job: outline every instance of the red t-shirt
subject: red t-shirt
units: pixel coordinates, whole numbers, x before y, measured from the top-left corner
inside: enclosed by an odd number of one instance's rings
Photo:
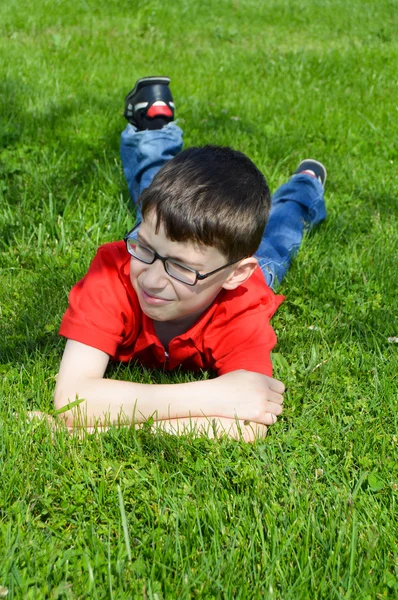
[[[234,290],[222,290],[213,302],[188,331],[171,339],[167,353],[156,335],[153,321],[142,312],[138,299],[130,280],[130,257],[123,242],[114,242],[100,247],[85,277],[74,286],[69,295],[69,304],[60,326],[60,335],[98,349],[108,354],[112,360],[125,362],[134,360],[148,367],[159,367],[170,370],[180,365],[185,369],[193,370],[204,369],[214,370],[220,375],[240,369],[272,375],[270,353],[276,342],[276,335],[268,322],[285,297],[275,295],[267,286],[260,269],[256,269],[247,281]]]

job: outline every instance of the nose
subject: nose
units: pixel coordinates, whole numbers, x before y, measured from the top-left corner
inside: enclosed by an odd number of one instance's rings
[[[145,271],[143,279],[143,283],[145,283],[145,286],[153,290],[162,288],[163,289],[168,281],[168,276],[165,270],[163,263],[158,258],[151,265],[147,265]]]

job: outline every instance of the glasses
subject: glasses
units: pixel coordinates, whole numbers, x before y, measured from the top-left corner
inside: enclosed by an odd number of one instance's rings
[[[161,261],[167,274],[174,279],[187,285],[192,286],[196,285],[198,280],[203,280],[216,273],[236,263],[241,259],[230,262],[210,272],[203,274],[192,268],[185,265],[174,259],[163,257],[153,250],[144,245],[138,238],[138,234],[141,223],[138,223],[130,232],[125,235],[124,239],[128,253],[133,257],[148,265],[152,264],[157,260]]]

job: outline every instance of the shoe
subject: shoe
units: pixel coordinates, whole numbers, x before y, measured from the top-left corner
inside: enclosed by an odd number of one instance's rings
[[[159,77],[148,77],[140,79],[136,82],[135,86],[131,92],[126,96],[124,116],[129,122],[140,130],[153,129],[160,129],[168,123],[174,120],[174,104],[172,95],[169,88],[170,78],[161,76]]]
[[[302,173],[306,171],[312,171],[315,175],[315,177],[319,180],[324,188],[327,176],[327,172],[326,169],[322,163],[313,159],[306,159],[301,162],[298,167],[294,174],[298,174]]]

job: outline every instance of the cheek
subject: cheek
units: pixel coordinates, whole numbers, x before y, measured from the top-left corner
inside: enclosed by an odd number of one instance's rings
[[[196,295],[194,290],[191,288],[187,286],[175,286],[174,288],[177,296],[179,300],[184,302],[190,305],[196,303],[197,295]]]
[[[188,304],[196,309],[206,308],[211,304],[220,291],[221,287],[218,285],[209,285],[206,281],[206,285],[204,282],[200,286],[186,290],[181,294],[180,299],[185,300],[187,304]]]
[[[134,285],[134,283],[141,274],[145,271],[146,265],[136,260],[131,260],[130,265],[130,279],[133,285]]]

